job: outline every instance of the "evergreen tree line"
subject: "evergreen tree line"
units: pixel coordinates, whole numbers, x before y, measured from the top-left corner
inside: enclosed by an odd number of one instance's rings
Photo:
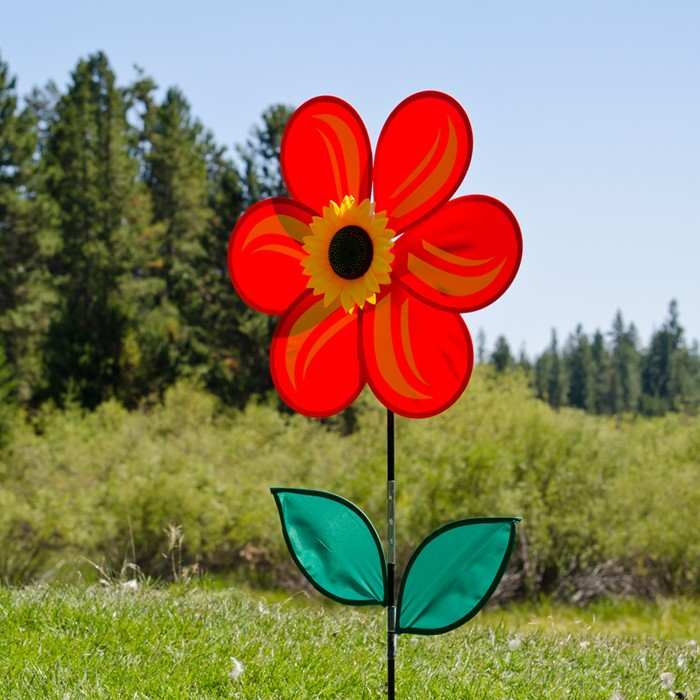
[[[181,376],[195,377],[227,402],[240,405],[252,394],[266,391],[270,384],[266,355],[271,321],[249,310],[235,295],[225,270],[227,237],[240,212],[257,199],[285,193],[279,170],[279,142],[291,108],[278,104],[267,109],[248,140],[230,153],[193,115],[186,97],[176,87],[160,93],[154,80],[139,70],[133,83],[120,85],[105,53],[96,53],[77,63],[64,92],[51,83],[20,100],[15,77],[0,55],[0,360],[0,397],[32,406],[51,399],[61,406],[68,398],[90,408],[113,396],[131,407],[158,395]]]
[[[131,84],[119,85],[105,53],[97,53],[78,62],[64,92],[51,83],[21,99],[9,67],[0,57],[0,380],[0,436],[7,403],[35,406],[49,399],[61,406],[69,398],[90,409],[110,397],[132,406],[157,398],[180,377],[195,378],[229,404],[237,405],[271,388],[266,356],[274,319],[253,312],[233,293],[225,267],[227,241],[233,223],[248,205],[265,197],[286,194],[279,169],[279,144],[291,107],[276,104],[265,111],[247,141],[229,152],[193,114],[186,98],[176,87],[161,93],[153,79],[139,71]],[[642,349],[635,327],[618,313],[608,334],[597,331],[590,338],[579,325],[561,348],[555,331],[549,348],[532,362],[522,353],[516,359],[504,337],[499,338],[488,357],[481,338],[479,355],[502,371],[518,364],[529,372],[537,395],[556,407],[571,405],[594,413],[697,411],[700,404],[700,362],[697,343],[689,347],[672,302],[667,320]]]
[[[671,301],[667,317],[659,328],[654,331],[647,347],[642,347],[635,324],[625,324],[622,313],[618,311],[607,334],[597,329],[590,337],[579,324],[561,347],[555,329],[548,348],[532,362],[523,351],[515,358],[505,337],[499,336],[493,350],[487,358],[481,337],[479,355],[490,362],[500,372],[519,365],[529,374],[536,395],[554,407],[571,406],[596,414],[640,413],[646,415],[658,415],[671,411],[696,414],[700,408],[700,353],[697,340],[688,344],[680,321],[677,301]]]

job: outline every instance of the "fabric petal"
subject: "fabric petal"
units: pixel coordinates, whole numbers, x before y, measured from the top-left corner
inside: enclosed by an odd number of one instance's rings
[[[394,246],[395,260],[393,267],[393,277],[418,296],[441,307],[462,312],[477,310],[491,303],[504,293],[515,277],[522,257],[522,237],[518,223],[511,211],[500,201],[486,195],[470,195],[452,200],[410,229]]]
[[[281,145],[281,166],[284,179],[292,196],[318,212],[332,200],[339,204],[345,195],[353,195],[358,203],[370,197],[371,187],[372,156],[368,134],[361,118],[352,106],[337,97],[329,96],[320,96],[307,101],[294,112],[285,130]]]
[[[374,174],[374,196],[377,212],[388,211],[389,227],[399,233],[447,201],[457,189],[466,174],[472,152],[472,132],[468,117],[459,103],[448,95],[433,90],[414,94],[399,104],[388,118],[380,134],[375,155]]]
[[[412,418],[429,417],[444,411],[459,397],[467,385],[473,365],[473,351],[470,335],[462,318],[456,313],[439,309],[422,301],[397,285],[377,301],[376,307],[365,307],[361,321],[363,350],[368,381],[377,398],[390,409],[401,415]]]
[[[230,278],[239,296],[250,306],[267,314],[278,315],[284,312],[306,287],[309,279],[303,272],[301,261],[307,255],[302,246],[302,238],[310,234],[308,226],[314,214],[310,209],[292,200],[284,198],[271,198],[252,205],[239,219],[231,234],[228,251],[228,267]]]
[[[327,307],[323,304],[323,297],[315,295],[308,289],[293,305],[280,321],[273,336],[270,352],[271,375],[277,390],[284,401],[295,411],[311,417],[326,417],[339,412],[351,404],[364,386],[365,380],[359,357],[359,326],[357,313],[348,314],[337,302]]]

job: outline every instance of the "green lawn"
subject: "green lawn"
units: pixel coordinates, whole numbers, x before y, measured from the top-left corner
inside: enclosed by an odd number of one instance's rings
[[[0,590],[0,697],[41,699],[104,698],[382,698],[384,677],[384,615],[377,609],[355,609],[308,600],[304,595],[288,597],[201,585],[130,589],[116,585],[106,589],[39,587]],[[689,698],[700,698],[700,636],[700,601],[675,600],[652,603],[603,603],[581,610],[550,605],[519,605],[507,610],[486,611],[461,629],[439,637],[402,637],[399,642],[398,698],[462,698],[530,700],[541,698],[665,698],[670,696],[661,681],[661,673],[674,674],[673,688]],[[244,672],[232,680],[233,657],[242,663]]]

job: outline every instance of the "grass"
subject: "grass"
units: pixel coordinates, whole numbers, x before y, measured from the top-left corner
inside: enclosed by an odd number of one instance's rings
[[[384,616],[381,611],[320,604],[317,600],[190,584],[160,588],[141,585],[137,591],[118,585],[107,587],[34,587],[0,590],[0,697],[41,699],[108,698],[247,698],[264,700],[318,698],[382,698],[384,678]],[[600,603],[582,610],[545,603],[520,605],[504,610],[487,610],[463,628],[440,637],[402,637],[399,641],[397,698],[405,699],[445,698],[535,700],[542,698],[658,699],[670,696],[660,679],[663,672],[675,674],[673,688],[687,698],[700,698],[700,654],[695,640],[700,640],[700,601],[677,599],[650,603],[634,602]],[[245,668],[237,679],[230,678],[234,656]]]

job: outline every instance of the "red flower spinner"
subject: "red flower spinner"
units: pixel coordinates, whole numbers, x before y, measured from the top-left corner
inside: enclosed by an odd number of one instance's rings
[[[293,409],[308,416],[325,417],[341,411],[353,402],[367,381],[384,406],[405,417],[429,417],[446,409],[459,397],[467,385],[474,362],[471,339],[460,313],[480,309],[497,299],[510,285],[520,264],[523,243],[517,221],[506,205],[486,195],[468,195],[448,201],[465,177],[472,153],[472,131],[465,111],[451,96],[428,90],[410,96],[394,109],[380,133],[373,162],[368,135],[360,116],[347,102],[333,96],[314,97],[296,110],[286,127],[281,148],[282,173],[292,198],[272,198],[251,206],[237,222],[229,242],[228,267],[236,291],[254,309],[281,317],[272,340],[270,355],[272,378],[281,397]]]

